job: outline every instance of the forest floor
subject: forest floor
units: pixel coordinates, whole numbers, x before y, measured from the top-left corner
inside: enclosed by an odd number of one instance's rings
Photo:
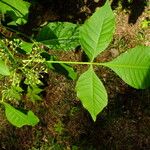
[[[49,74],[46,80],[48,85],[45,88],[45,93],[43,97],[43,101],[33,105],[33,110],[40,119],[40,123],[34,127],[25,126],[21,128],[13,127],[5,118],[3,110],[0,108],[0,150],[111,150],[146,150],[150,149],[150,89],[144,90],[137,90],[132,88],[127,85],[111,71],[103,68],[95,68],[97,74],[103,81],[106,87],[109,97],[108,106],[98,115],[96,122],[93,122],[88,112],[84,109],[75,92],[75,81],[69,80],[65,76],[49,70]],[[108,48],[107,51],[97,58],[96,61],[107,61],[116,57],[121,53],[130,48],[132,48],[139,44],[150,46],[150,28],[144,26],[144,22],[149,18],[150,10],[148,6],[142,7],[144,8],[137,18],[131,13],[139,10],[134,10],[135,8],[130,6],[125,8],[123,5],[118,5],[114,1],[112,4],[116,18],[116,31],[112,42]],[[54,5],[52,10],[60,7],[60,12],[51,13],[50,10],[43,11],[43,9],[46,4],[41,2],[37,8],[45,20],[38,20],[39,24],[45,21],[54,20],[78,22],[81,23],[94,12],[95,8],[101,4],[91,1],[85,1],[84,5],[80,5],[76,3],[73,4],[60,2],[56,5]],[[73,50],[68,53],[62,52],[58,53],[61,60],[83,61],[83,56],[81,52]],[[87,65],[75,66],[74,67],[79,74],[85,70]],[[32,22],[27,25],[28,28],[38,24]],[[64,6],[68,12],[62,13]],[[77,7],[73,8],[72,5]]]

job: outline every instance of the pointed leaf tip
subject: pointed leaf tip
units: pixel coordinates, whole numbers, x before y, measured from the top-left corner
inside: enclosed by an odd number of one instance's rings
[[[122,54],[115,59],[109,62],[103,64],[113,70],[116,74],[118,74],[121,79],[128,84],[133,87],[137,89],[144,89],[150,87],[150,47],[144,46],[138,46],[134,48],[133,48]]]
[[[83,49],[91,61],[100,53],[105,50],[107,46],[108,46],[112,39],[115,27],[115,18],[112,10],[110,6],[108,1],[106,1],[105,5],[97,10],[81,27],[80,29],[79,36],[80,43]]]
[[[101,81],[94,72],[92,67],[90,67],[87,71],[80,76],[77,82],[76,88],[78,99],[79,97],[85,109],[86,108],[88,110],[91,115],[93,120],[96,121],[96,117],[107,105],[108,98],[107,97],[107,93],[105,88],[102,82]]]
[[[8,120],[11,124],[15,126],[20,128],[21,127],[25,125],[35,126],[39,121],[38,117],[31,111],[27,111],[29,112],[26,114],[25,114],[22,112],[16,109],[12,106],[7,103],[4,102],[2,103],[5,107],[5,113]]]

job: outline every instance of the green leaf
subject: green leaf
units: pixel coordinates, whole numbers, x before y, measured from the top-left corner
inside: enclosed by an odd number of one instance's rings
[[[9,76],[10,74],[8,67],[0,58],[0,74],[5,76]]]
[[[16,21],[17,26],[18,25],[22,25],[28,22],[27,21],[25,18],[18,18]]]
[[[27,54],[30,54],[32,51],[33,43],[29,43],[24,41],[21,41],[20,48],[24,50]]]
[[[1,0],[0,3],[0,12],[4,14],[6,13],[12,17],[12,19],[16,21],[20,24],[21,23],[22,25],[22,23],[21,19],[22,20],[24,21],[23,23],[25,23],[25,19],[27,20],[27,17],[29,10],[30,3],[26,2],[22,0]]]
[[[50,23],[42,28],[37,37],[37,41],[42,43],[46,45],[49,48],[55,50],[71,50],[75,48],[79,45],[79,26],[75,24],[67,22],[53,22],[55,23]]]
[[[7,118],[10,123],[17,127],[21,127],[25,125],[35,126],[39,121],[38,117],[34,115],[35,114],[31,111],[27,111],[29,112],[26,114],[25,114],[22,112],[16,109],[7,103],[4,102],[2,103],[5,107],[5,113]]]
[[[77,82],[76,88],[77,92],[77,96],[79,97],[84,107],[88,110],[92,117],[94,121],[96,120],[96,116],[103,110],[103,108],[107,106],[107,93],[105,88],[103,84],[99,78],[97,76],[93,70],[92,65],[87,71],[80,76]]]
[[[77,74],[73,68],[73,67],[66,64],[60,64],[68,73],[68,77],[72,79],[73,80],[75,80],[77,78]]]
[[[80,30],[79,37],[81,45],[83,49],[91,61],[93,61],[96,56],[103,51],[104,51],[109,44],[111,42],[115,27],[115,19],[112,11],[108,1],[107,1],[104,6],[100,8],[85,22],[82,26]]]
[[[134,48],[133,48],[122,54],[118,57],[112,61],[102,64],[112,69],[115,73],[119,75],[119,77],[123,79],[126,83],[135,88],[140,89],[144,89],[150,86],[150,47],[142,46],[138,46]]]
[[[32,86],[28,86],[27,95],[28,98],[33,102],[37,101],[42,100],[42,99],[39,95],[43,90],[38,87],[39,86],[33,85],[35,86],[30,87]]]

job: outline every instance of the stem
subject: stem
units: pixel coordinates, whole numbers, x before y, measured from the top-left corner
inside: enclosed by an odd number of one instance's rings
[[[93,60],[90,62],[79,62],[65,61],[46,61],[47,62],[52,63],[66,64],[70,64],[85,65],[95,65],[100,66],[104,65],[104,63],[100,63],[92,62]],[[34,42],[34,45],[38,47],[38,42],[34,41],[33,39],[26,35],[18,31],[8,28],[9,29],[16,33],[17,34],[19,34],[30,40],[33,44]],[[24,66],[26,66],[31,62],[33,62],[41,63],[45,62],[44,60],[39,59],[38,61],[36,58],[35,62],[34,59],[36,57],[34,57],[30,60],[24,60],[22,61],[26,63],[26,62],[28,63]]]
[[[78,62],[64,61],[48,61],[46,62],[53,63],[59,63],[59,64],[63,63],[67,64],[71,64],[84,65],[102,65],[102,63],[90,62]]]
[[[16,71],[14,71],[13,78],[12,85],[15,85]]]
[[[36,46],[37,44],[37,42],[32,39],[32,38],[25,34],[17,30],[13,29],[12,28],[1,25],[1,26],[14,33],[17,35],[20,35],[27,39],[31,42],[35,44]]]
[[[63,64],[70,64],[83,65],[97,65],[102,66],[103,64],[103,63],[89,62],[79,62],[65,61],[45,61],[49,63],[53,63],[54,65],[54,63]],[[41,63],[46,62],[44,61],[40,59],[39,60],[35,60],[34,62]],[[23,60],[23,62],[29,62],[34,60]]]
[[[5,102],[4,101],[4,95],[2,93],[2,98],[0,102],[1,103]]]

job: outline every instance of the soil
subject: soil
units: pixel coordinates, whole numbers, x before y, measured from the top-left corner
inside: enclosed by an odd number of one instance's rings
[[[93,122],[88,112],[84,109],[75,92],[75,82],[56,72],[50,71],[48,75],[45,79],[48,85],[45,88],[45,94],[42,102],[35,104],[37,105],[30,104],[25,107],[30,108],[39,116],[40,122],[36,127],[30,127],[26,126],[22,128],[16,128],[8,123],[3,114],[3,110],[1,108],[0,119],[0,150],[51,150],[99,150],[146,150],[150,149],[150,89],[144,90],[137,90],[130,87],[126,84],[110,70],[103,68],[95,68],[97,74],[103,81],[106,87],[109,97],[109,101],[108,105],[98,116],[96,122]],[[135,0],[130,4],[117,6],[119,2],[113,0],[112,6],[116,15],[116,31],[112,42],[106,51],[102,55],[97,57],[96,61],[101,62],[110,60],[116,57],[121,53],[139,44],[150,45],[149,37],[150,33],[150,29],[141,29],[141,23],[145,18],[149,17],[148,14],[149,8],[141,5],[142,11],[136,19],[136,21],[131,22],[132,15],[135,3]],[[32,35],[32,29],[37,27],[46,21],[69,21],[77,23],[81,23],[92,14],[97,7],[102,5],[104,3],[96,3],[92,0],[58,0],[52,1],[41,1],[33,4],[30,11],[33,12],[38,12],[29,16],[29,22],[22,28],[23,32],[28,30],[27,34]],[[84,54],[80,50],[78,51],[73,50],[68,53],[60,52],[59,55],[60,60],[83,61]],[[86,65],[77,66],[73,66],[79,74],[83,72],[87,69]],[[143,4],[144,1],[138,0],[138,4]]]

